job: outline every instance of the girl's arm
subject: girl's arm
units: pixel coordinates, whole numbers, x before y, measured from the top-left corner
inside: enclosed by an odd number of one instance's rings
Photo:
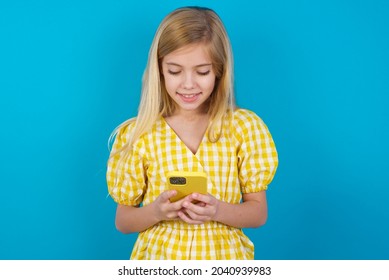
[[[233,204],[221,201],[210,195],[203,195],[195,193],[188,196],[186,198],[182,205],[185,209],[185,211],[179,211],[178,216],[187,223],[194,224],[200,224],[212,220],[231,226],[239,228],[245,228],[258,227],[264,225],[267,219],[267,205],[266,194],[265,190],[260,192],[254,193],[243,194],[243,203],[237,204]],[[195,200],[200,201],[200,203],[195,204],[191,202]]]
[[[118,204],[116,214],[116,218],[115,223],[118,230],[123,233],[139,232],[143,231],[152,226],[164,220],[171,220],[178,219],[178,213],[182,207],[183,200],[171,203],[169,199],[177,194],[175,190],[163,192],[153,203],[142,207],[130,206]]]

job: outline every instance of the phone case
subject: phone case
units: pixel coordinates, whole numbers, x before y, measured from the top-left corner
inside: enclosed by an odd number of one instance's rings
[[[207,194],[207,176],[205,172],[191,172],[176,171],[172,172],[167,172],[167,180],[168,186],[170,190],[177,190],[177,195],[170,199],[171,203],[181,199],[186,196],[194,192],[203,194]]]

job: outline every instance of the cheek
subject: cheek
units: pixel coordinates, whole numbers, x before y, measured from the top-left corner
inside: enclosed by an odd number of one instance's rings
[[[165,87],[169,94],[174,93],[176,92],[177,88],[178,85],[176,80],[168,77],[167,80],[165,77],[164,81]]]
[[[166,69],[163,68],[162,71],[163,75],[163,79],[162,81],[165,86],[166,90],[168,90],[168,92],[171,87],[172,87],[173,83],[172,76],[168,74]]]
[[[214,89],[215,83],[215,78],[210,77],[210,78],[205,81],[204,82],[204,88],[206,88],[211,91]]]

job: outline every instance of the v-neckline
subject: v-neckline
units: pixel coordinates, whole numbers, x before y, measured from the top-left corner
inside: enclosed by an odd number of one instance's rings
[[[194,156],[197,156],[206,138],[207,133],[208,135],[209,124],[208,124],[206,129],[203,134],[201,138],[201,140],[195,152],[193,152],[181,138],[176,132],[169,124],[164,117],[161,117],[162,120],[167,128],[174,137],[178,140],[181,145],[185,147],[185,149],[189,152]]]

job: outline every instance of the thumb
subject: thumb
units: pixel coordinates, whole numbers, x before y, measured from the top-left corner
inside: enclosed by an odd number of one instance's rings
[[[177,193],[177,191],[175,190],[170,190],[163,192],[160,197],[161,197],[162,202],[166,202],[167,201],[171,198],[175,196]]]

